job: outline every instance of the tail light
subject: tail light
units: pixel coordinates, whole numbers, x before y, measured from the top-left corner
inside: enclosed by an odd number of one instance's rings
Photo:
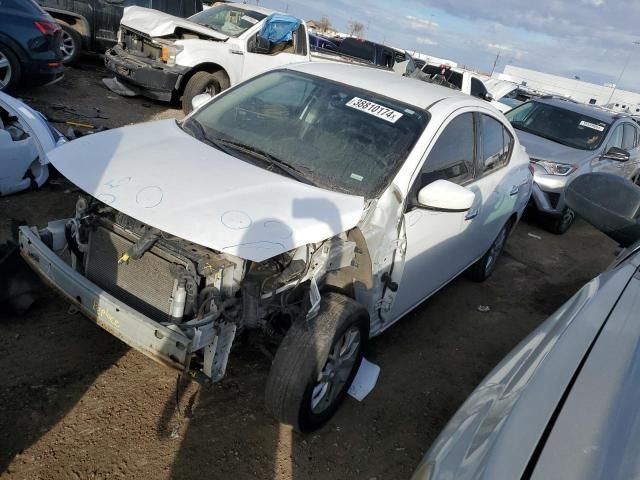
[[[46,36],[49,35],[53,36],[54,35],[61,31],[61,27],[55,22],[44,20],[39,20],[34,22],[35,25],[42,34]]]

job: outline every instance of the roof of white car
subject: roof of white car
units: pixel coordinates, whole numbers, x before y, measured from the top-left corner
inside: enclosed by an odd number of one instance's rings
[[[465,100],[470,104],[485,105],[486,103],[452,89],[405,77],[391,71],[364,66],[360,66],[333,62],[314,61],[287,66],[288,69],[313,75],[367,90],[419,108],[426,109],[436,102],[446,98],[459,98]]]
[[[255,5],[251,5],[244,3],[229,2],[229,4],[241,9],[248,10],[263,14],[267,16],[277,12],[273,10]]]

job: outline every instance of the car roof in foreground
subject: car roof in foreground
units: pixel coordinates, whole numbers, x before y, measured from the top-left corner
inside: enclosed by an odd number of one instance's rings
[[[574,102],[574,101],[557,98],[545,98],[543,97],[533,100],[537,102],[543,103],[594,118],[601,121],[610,123],[619,118],[619,115],[614,112],[609,111],[588,105]]]
[[[298,71],[367,90],[415,107],[426,109],[435,103],[446,98],[457,98],[467,101],[470,105],[487,106],[487,103],[452,89],[405,77],[391,71],[364,66],[360,66],[333,62],[314,61],[288,66],[287,70]]]

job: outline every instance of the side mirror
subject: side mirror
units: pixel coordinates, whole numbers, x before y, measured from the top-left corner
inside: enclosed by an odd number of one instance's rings
[[[446,180],[437,180],[422,188],[418,193],[417,199],[419,206],[430,209],[439,211],[456,212],[463,212],[468,210],[472,207],[475,200],[475,193],[466,188]]]
[[[600,158],[603,158],[621,162],[625,162],[629,161],[630,157],[630,153],[623,149],[616,147],[612,147]]]
[[[493,95],[491,93],[487,92],[484,96],[484,99],[489,102],[493,101],[494,99]]]
[[[202,93],[197,95],[193,97],[191,103],[193,110],[196,110],[204,105],[210,101],[214,98],[212,95],[206,93]]]

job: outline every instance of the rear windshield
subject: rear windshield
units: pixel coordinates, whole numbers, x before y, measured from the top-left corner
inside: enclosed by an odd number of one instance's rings
[[[196,14],[189,18],[189,20],[217,31],[225,35],[233,37],[237,37],[241,35],[266,17],[264,14],[250,10],[244,9],[229,5],[220,4]]]
[[[297,172],[303,181],[331,190],[373,198],[385,188],[403,163],[426,126],[430,115],[425,111],[379,95],[372,92],[303,73],[286,71],[274,71],[255,78],[213,100],[184,122],[183,128],[198,138],[198,130],[203,141],[226,146],[243,145],[232,152],[234,156],[249,161],[241,152],[262,152],[262,155]],[[256,162],[259,167],[265,162]]]
[[[508,112],[506,116],[515,129],[521,130],[573,148],[584,150],[594,150],[600,146],[608,130],[610,123],[566,109],[540,102],[530,101],[519,106]]]

